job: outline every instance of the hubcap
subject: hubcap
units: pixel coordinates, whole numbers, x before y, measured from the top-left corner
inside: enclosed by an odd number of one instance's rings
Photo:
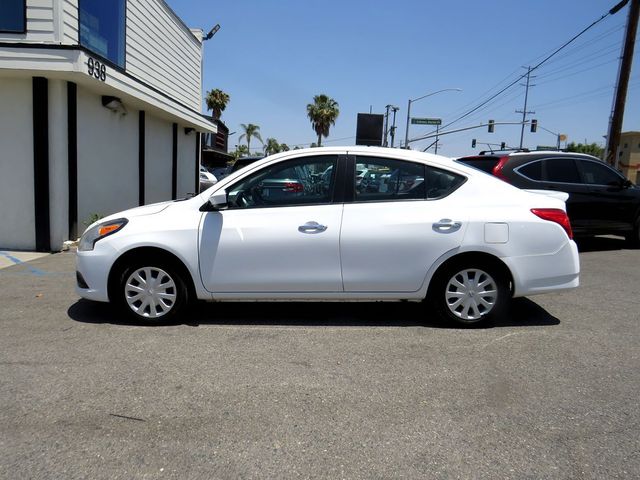
[[[457,273],[451,277],[447,285],[445,293],[446,303],[450,311],[457,317],[464,321],[477,321],[483,316],[489,313],[495,306],[498,296],[498,291],[496,283],[492,277],[484,271],[477,269],[467,269]]]
[[[161,269],[153,267],[143,267],[133,272],[128,278],[125,285],[125,296],[128,306],[138,315],[147,318],[157,318],[167,314],[172,309],[175,304],[177,296],[176,286],[169,274]]]

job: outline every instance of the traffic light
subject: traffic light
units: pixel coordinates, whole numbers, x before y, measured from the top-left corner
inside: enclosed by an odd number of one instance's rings
[[[490,133],[494,133],[494,120],[489,120],[488,123],[488,132]]]
[[[535,133],[537,130],[537,121],[536,119],[532,119],[531,122],[531,127],[530,131],[533,133]]]
[[[472,148],[476,148],[476,139],[474,139],[476,138],[472,139],[471,146]]]
[[[501,142],[501,150],[504,150],[506,148],[506,144],[505,142]]]

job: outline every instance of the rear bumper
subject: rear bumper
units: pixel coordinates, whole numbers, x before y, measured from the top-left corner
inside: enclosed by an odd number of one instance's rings
[[[555,253],[544,255],[513,257],[502,258],[511,271],[514,282],[514,297],[518,297],[558,291],[579,287],[579,279],[580,267],[578,251],[576,243],[572,239]]]

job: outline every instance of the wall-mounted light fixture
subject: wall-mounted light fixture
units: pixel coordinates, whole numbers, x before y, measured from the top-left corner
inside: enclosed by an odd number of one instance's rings
[[[185,135],[188,135],[195,131],[195,129],[191,127],[185,127],[184,130]]]
[[[220,24],[216,24],[203,39],[203,41],[205,41],[209,40],[217,33],[220,28]]]
[[[104,95],[106,96],[102,96],[102,106],[112,111],[117,113],[121,113],[122,115],[126,115],[127,111],[125,107],[120,98],[113,96],[108,96]]]

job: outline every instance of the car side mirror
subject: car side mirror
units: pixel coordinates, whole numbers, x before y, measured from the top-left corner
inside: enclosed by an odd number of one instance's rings
[[[208,201],[200,207],[200,211],[207,212],[225,210],[228,206],[228,202],[226,190],[222,189],[223,190],[219,190],[212,194]]]

